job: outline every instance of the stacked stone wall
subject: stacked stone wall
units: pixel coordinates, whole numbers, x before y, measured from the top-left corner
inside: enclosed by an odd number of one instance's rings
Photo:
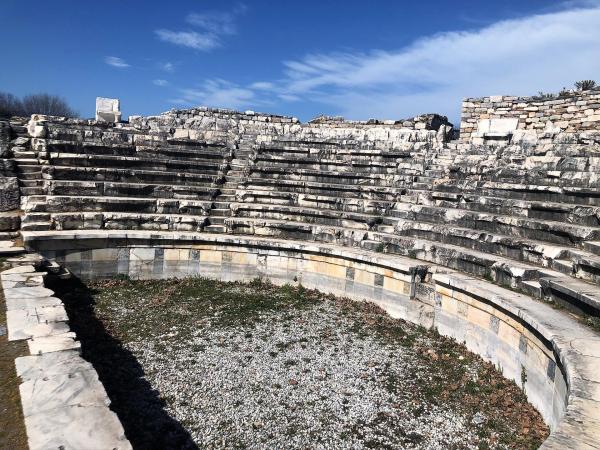
[[[461,118],[460,137],[462,141],[470,141],[478,143],[477,139],[484,138],[486,133],[507,132],[516,130],[534,135],[543,135],[549,133],[577,133],[591,131],[597,131],[600,127],[600,89],[596,88],[592,90],[571,92],[549,98],[543,97],[492,96],[480,98],[468,98],[463,101]]]

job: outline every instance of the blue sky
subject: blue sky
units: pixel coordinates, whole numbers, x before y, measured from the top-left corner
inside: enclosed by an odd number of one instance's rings
[[[157,114],[169,109],[205,105],[294,115],[305,121],[321,113],[356,119],[377,118],[402,118],[429,112],[439,112],[458,122],[462,97],[503,94],[530,95],[541,91],[555,92],[579,79],[590,78],[600,81],[600,0],[562,1],[525,0],[479,1],[472,0],[436,1],[316,1],[258,0],[209,2],[205,0],[161,1],[2,0],[0,38],[3,43],[0,90],[18,95],[45,91],[65,97],[85,118],[93,116],[95,96],[120,97],[124,116]]]

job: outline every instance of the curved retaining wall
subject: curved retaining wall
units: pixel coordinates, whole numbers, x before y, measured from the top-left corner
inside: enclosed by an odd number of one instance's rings
[[[228,280],[248,280],[261,276],[279,284],[296,283],[325,292],[360,300],[371,300],[383,307],[390,315],[430,328],[436,328],[440,333],[465,343],[468,348],[501,368],[505,376],[514,380],[525,390],[531,403],[539,410],[553,431],[542,447],[547,449],[584,448],[599,448],[600,424],[600,336],[564,313],[531,298],[447,269],[436,272],[411,259],[326,245],[212,234],[131,231],[126,232],[86,231],[80,234],[76,232],[23,232],[25,243],[45,256],[56,260],[84,279],[120,275],[144,279],[193,276],[204,276]]]

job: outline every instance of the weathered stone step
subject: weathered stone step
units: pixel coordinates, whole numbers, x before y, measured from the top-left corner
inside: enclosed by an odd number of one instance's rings
[[[205,215],[211,208],[212,201],[192,200],[168,199],[104,196],[100,197],[90,196],[31,196],[22,202],[22,209],[27,212],[41,212],[50,213],[73,212],[130,212],[156,214],[176,214]]]
[[[600,255],[600,241],[587,241],[583,243],[584,249],[588,251],[597,255]]]
[[[36,160],[37,153],[33,151],[27,151],[29,150],[21,151],[15,151],[13,148],[13,152],[15,161],[24,160],[35,160],[37,163],[37,158]]]
[[[550,293],[553,299],[562,304],[566,303],[570,306],[596,316],[600,314],[600,292],[597,286],[586,282],[568,277],[561,277],[559,278],[541,278],[540,282],[545,291]]]
[[[41,175],[41,166],[39,165],[17,165],[17,171],[19,174],[32,173],[40,173]]]
[[[26,231],[42,231],[51,230],[53,225],[49,222],[26,222],[28,223],[23,223],[21,226],[21,230]]]
[[[217,179],[217,175],[202,173],[191,173],[179,171],[169,172],[157,170],[152,171],[146,170],[114,168],[77,167],[59,166],[43,166],[42,171],[44,178],[50,179],[70,181],[98,181],[124,183],[136,183],[163,184],[212,187],[213,183]]]
[[[210,225],[221,225],[225,223],[226,216],[211,216],[210,215],[209,220]]]
[[[39,163],[38,159],[34,157],[35,158],[14,158],[15,163],[18,165],[38,165]]]
[[[21,186],[20,191],[21,196],[25,196],[40,195],[44,194],[44,189],[41,187],[22,187]]]
[[[47,213],[26,213],[22,218],[22,224],[29,223],[42,222],[46,222],[50,223],[51,219],[51,214]]]
[[[476,230],[507,235],[519,236],[535,240],[551,242],[566,245],[572,245],[587,240],[593,240],[600,237],[600,228],[572,224],[549,220],[489,214],[459,209],[398,203],[394,210],[390,211],[390,216],[410,221],[432,223],[445,223]]]
[[[227,227],[223,225],[219,224],[213,225],[212,224],[204,227],[204,231],[209,232],[222,233],[226,233],[227,231]]]
[[[228,208],[214,208],[210,210],[211,214],[211,218],[214,213],[214,216],[218,216],[225,217],[230,215],[231,214],[231,210],[227,207]]]
[[[42,187],[44,184],[44,180],[39,179],[37,180],[28,180],[20,179],[19,181],[19,185],[23,187]]]
[[[53,166],[63,166],[86,167],[98,169],[101,168],[113,168],[117,169],[125,167],[140,170],[158,171],[170,172],[168,171],[191,173],[198,173],[206,175],[218,173],[223,166],[220,161],[202,162],[198,162],[187,160],[170,159],[170,160],[154,158],[109,156],[103,155],[87,155],[52,153],[49,160]]]
[[[27,180],[41,180],[42,178],[42,172],[38,170],[39,171],[33,172],[22,172],[18,174],[18,178],[20,179]]]
[[[65,212],[61,213],[51,213],[51,228],[63,230],[87,230],[100,229],[123,230],[145,230],[168,231],[200,231],[207,222],[207,217],[199,215],[122,212]]]

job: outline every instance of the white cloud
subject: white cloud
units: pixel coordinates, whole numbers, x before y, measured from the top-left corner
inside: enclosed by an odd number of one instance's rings
[[[203,105],[220,107],[236,109],[240,109],[254,105],[255,94],[251,89],[245,88],[221,79],[213,79],[211,80],[206,80],[200,88],[180,89],[180,98],[175,99],[174,103],[193,105]]]
[[[269,92],[284,101],[300,100],[324,105],[335,114],[342,114],[350,118],[386,117],[400,118],[427,112],[438,112],[449,115],[454,122],[458,120],[462,98],[499,94],[532,95],[540,91],[555,92],[577,80],[597,77],[600,72],[600,3],[595,0],[592,7],[580,8],[580,2],[570,9],[498,22],[475,31],[461,31],[442,33],[420,39],[405,48],[389,51],[374,50],[361,53],[334,53],[310,54],[301,59],[283,62],[283,76],[278,80],[257,82],[249,85],[250,90]]]
[[[169,84],[169,82],[167,80],[161,79],[157,79],[153,80],[153,82],[154,85],[162,87],[170,85]]]
[[[105,57],[104,62],[109,65],[118,68],[126,68],[131,66],[127,63],[121,58],[113,56],[109,56]]]
[[[252,89],[261,90],[271,90],[275,88],[276,87],[275,83],[270,82],[258,81],[260,82],[256,82],[252,83],[249,87]]]
[[[199,89],[184,90],[179,101],[237,108],[268,104],[272,102],[302,102],[315,105],[331,114],[340,114],[350,118],[402,118],[429,112],[437,112],[448,115],[453,122],[458,123],[462,98],[489,95],[533,95],[539,91],[556,92],[577,80],[598,78],[600,65],[600,2],[587,0],[583,9],[580,3],[567,5],[569,9],[498,22],[474,31],[458,31],[437,34],[417,40],[411,45],[395,50],[372,50],[367,52],[310,54],[301,59],[283,62],[281,77],[271,80],[262,80],[242,86],[219,80],[209,80]]]
[[[167,62],[159,64],[159,68],[164,71],[169,73],[173,73],[175,69],[175,65],[173,63],[169,62]]]
[[[233,13],[227,12],[207,12],[202,14],[196,13],[192,13],[187,16],[186,21],[190,24],[203,29],[216,35],[232,35],[237,32]]]
[[[208,33],[204,34],[193,31],[175,31],[163,29],[155,30],[156,34],[160,40],[181,46],[192,48],[198,50],[206,51],[211,50],[220,45],[217,37]]]
[[[163,29],[155,30],[156,35],[163,41],[203,51],[208,51],[220,46],[222,46],[222,37],[237,34],[236,17],[245,12],[247,8],[244,4],[238,4],[230,11],[209,11],[201,13],[190,13],[186,18],[186,22],[194,27],[198,28],[201,31],[193,31],[189,30],[181,31],[176,31]]]

